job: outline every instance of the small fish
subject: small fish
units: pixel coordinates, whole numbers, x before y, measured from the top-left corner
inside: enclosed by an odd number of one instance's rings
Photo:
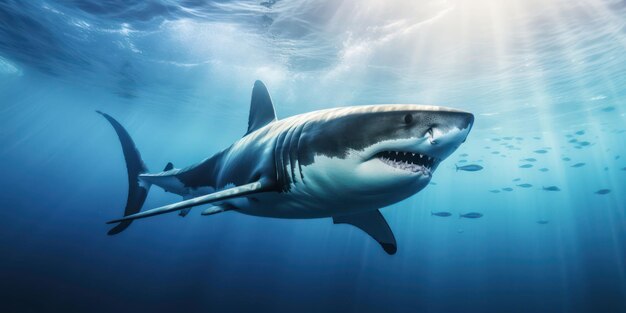
[[[524,188],[529,188],[533,186],[532,184],[524,183],[522,184],[518,184],[517,186]]]
[[[532,162],[536,162],[538,160],[534,158],[525,158],[527,159],[522,159],[522,161]]]
[[[518,167],[521,168],[530,168],[534,166],[531,164],[525,164]]]
[[[461,157],[466,157],[469,155],[467,153],[463,153],[463,154],[458,155]]]
[[[520,178],[516,178],[511,181],[515,182],[519,181],[522,179]]]
[[[542,139],[541,138],[541,137],[536,136],[534,137],[533,138],[533,139],[538,140]]]
[[[492,154],[498,154],[501,152],[497,151],[493,151]]]
[[[605,195],[611,192],[611,190],[609,189],[601,189],[595,192],[595,193],[599,195]]]
[[[626,167],[625,167],[620,170],[626,171]]]
[[[467,160],[463,159],[461,160],[459,160],[458,163],[467,163]]]
[[[568,134],[564,135],[568,138],[572,138],[574,136],[570,134]]]
[[[585,166],[586,163],[584,163],[580,162],[582,163],[577,163],[571,166],[571,167],[575,168],[579,168],[580,167]]]
[[[452,215],[450,212],[447,212],[443,211],[441,212],[431,212],[431,216],[448,217]]]
[[[574,133],[577,135],[584,135],[585,133],[585,131],[583,130],[581,130]]]
[[[568,157],[563,157],[562,160],[565,161],[570,161],[572,160]]]
[[[570,143],[576,143],[578,140],[575,138],[568,141]]]
[[[429,185],[437,185],[437,183],[435,182],[429,182]]]
[[[538,149],[540,150],[536,150],[533,152],[540,154],[544,154],[548,152],[547,150],[543,149]]]
[[[463,229],[459,229],[458,228],[457,233],[464,233],[464,230]]]
[[[521,137],[515,137],[515,139],[519,141],[524,139]]]
[[[544,172],[546,172],[550,170],[547,168],[542,168],[540,169],[539,170],[539,171]]]
[[[500,193],[500,190],[490,190],[491,193]]]
[[[511,140],[514,138],[512,137],[504,137],[502,139],[507,140]]]
[[[586,141],[581,141],[583,142],[579,142],[578,145],[581,146],[589,146],[590,144],[590,142]]]
[[[500,141],[500,139],[498,138],[492,138],[492,141]]]
[[[606,112],[611,112],[615,110],[615,107],[611,106],[608,106],[603,108],[602,107],[601,111]]]
[[[548,191],[561,191],[559,190],[561,189],[556,186],[550,186],[546,187],[543,187],[543,190]]]
[[[544,225],[549,223],[549,221],[547,220],[539,220],[535,222],[538,224]]]
[[[620,159],[620,155],[617,155],[613,158],[616,160]]]
[[[467,165],[461,166],[455,165],[456,167],[456,171],[462,170],[463,171],[470,171],[468,172],[479,171],[483,169],[483,167],[482,166],[475,164],[469,164],[471,165]]]
[[[475,212],[472,212],[464,214],[459,214],[459,218],[479,218],[483,216],[483,214]]]
[[[513,189],[509,187],[502,188],[503,191],[507,191],[508,192],[513,191]]]

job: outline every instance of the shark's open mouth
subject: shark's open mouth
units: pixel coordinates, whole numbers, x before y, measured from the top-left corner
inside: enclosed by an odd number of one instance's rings
[[[376,154],[375,157],[382,161],[384,163],[392,167],[420,174],[424,176],[431,176],[432,172],[438,163],[438,160],[432,157],[418,153],[398,151],[384,151]]]

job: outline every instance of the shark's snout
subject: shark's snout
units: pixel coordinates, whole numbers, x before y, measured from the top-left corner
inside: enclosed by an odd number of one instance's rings
[[[471,113],[463,112],[446,112],[444,115],[437,118],[438,123],[433,124],[429,129],[426,137],[428,145],[427,152],[441,161],[446,158],[451,154],[463,143],[464,143],[474,123],[474,117]]]
[[[428,128],[427,135],[429,141],[433,146],[441,143],[455,143],[460,140],[459,144],[465,141],[474,123],[474,118],[473,114],[465,112],[446,112],[444,117],[437,118],[438,123],[434,123]],[[450,134],[457,134],[452,138],[448,138],[446,139],[451,140],[454,142],[445,142],[444,140]]]

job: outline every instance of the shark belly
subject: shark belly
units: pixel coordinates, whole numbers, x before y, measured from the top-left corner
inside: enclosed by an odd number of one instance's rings
[[[230,200],[228,204],[236,207],[238,212],[248,215],[266,217],[290,219],[303,219],[331,217],[336,215],[337,208],[318,201],[306,194],[302,194],[297,191],[291,191],[289,192],[270,192],[262,193],[249,197]]]
[[[300,167],[298,163],[293,167],[302,171],[292,177],[289,188],[284,191],[276,191],[261,193],[243,198],[229,200],[228,204],[236,207],[238,212],[249,215],[278,218],[295,219],[324,218],[356,214],[376,210],[402,200],[418,192],[425,186],[426,182],[415,184],[402,184],[395,186],[387,192],[373,192],[368,188],[350,189],[350,182],[361,179],[350,174],[343,164],[333,164],[332,159],[324,156],[315,156],[315,162],[309,165]],[[380,167],[387,166],[380,163],[369,170],[380,171]],[[331,176],[326,175],[330,171],[336,174]],[[379,179],[387,179],[382,174]]]

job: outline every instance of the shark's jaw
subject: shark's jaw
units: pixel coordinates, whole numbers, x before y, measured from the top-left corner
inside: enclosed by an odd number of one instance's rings
[[[432,173],[439,163],[441,161],[434,157],[429,156],[425,154],[407,151],[395,151],[387,150],[375,154],[374,157],[383,163],[393,168],[406,171],[430,178]]]
[[[386,189],[384,185],[390,185],[397,190],[399,184],[412,189],[418,186],[424,187],[432,177],[433,173],[441,162],[447,155],[443,154],[436,150],[432,150],[432,144],[428,136],[419,138],[395,139],[379,142],[361,151],[355,153],[355,156],[361,164],[355,167],[356,171],[366,172],[376,180],[385,178],[384,183],[382,180],[379,188]],[[412,187],[409,185],[417,185]]]

